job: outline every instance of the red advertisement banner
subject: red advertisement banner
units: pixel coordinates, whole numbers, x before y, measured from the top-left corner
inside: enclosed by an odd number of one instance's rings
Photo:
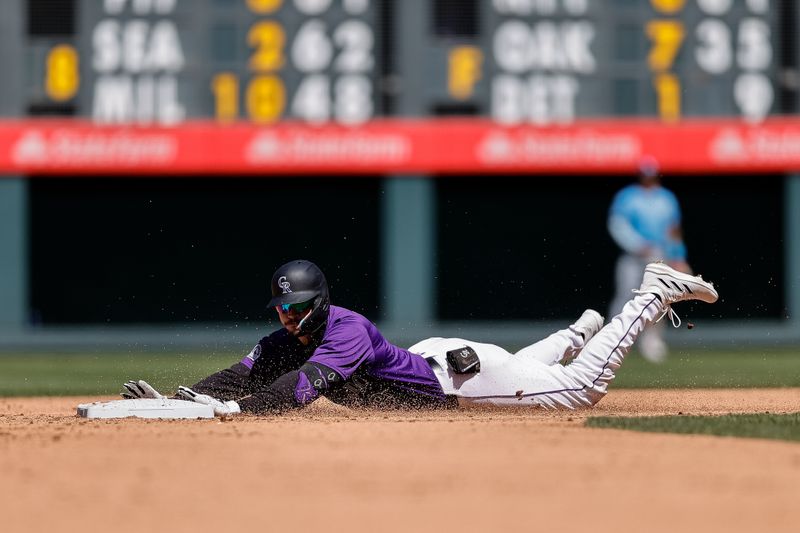
[[[584,121],[566,126],[540,127],[505,127],[481,119],[379,120],[357,128],[334,125],[314,126],[287,122],[265,128],[250,124],[221,125],[208,121],[188,122],[176,127],[100,126],[85,121],[65,120],[0,121],[0,175],[98,174],[169,175],[372,174],[580,173],[593,174],[633,172],[642,156],[656,157],[665,173],[789,172],[800,169],[800,118],[774,118],[756,125],[734,119],[686,120],[670,126],[654,120],[606,121]]]

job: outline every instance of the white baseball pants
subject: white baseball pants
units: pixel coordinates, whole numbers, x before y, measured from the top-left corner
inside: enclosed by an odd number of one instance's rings
[[[608,385],[639,334],[645,327],[663,313],[665,307],[654,295],[646,294],[637,296],[625,304],[620,314],[616,316],[585,344],[581,335],[568,328],[557,332],[544,339],[513,354],[498,346],[455,338],[428,338],[408,349],[428,359],[445,393],[457,396],[460,404],[486,404],[502,406],[533,406],[573,409],[595,405],[606,393]],[[474,374],[455,374],[449,367],[446,360],[446,352],[466,346],[472,347],[480,357],[481,371]],[[574,356],[572,363],[560,365]]]

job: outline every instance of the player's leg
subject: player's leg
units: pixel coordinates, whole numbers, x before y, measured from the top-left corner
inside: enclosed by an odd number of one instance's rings
[[[679,272],[661,263],[652,263],[646,267],[643,281],[634,298],[624,305],[621,313],[613,318],[584,348],[578,356],[568,367],[564,367],[565,373],[573,375],[576,382],[583,384],[582,391],[593,405],[606,394],[608,385],[613,379],[624,358],[643,329],[666,314],[674,314],[670,305],[679,302],[689,300],[698,300],[710,303],[716,302],[718,296],[713,284],[706,282],[699,276],[693,276]]]
[[[645,326],[671,310],[670,304],[686,300],[699,300],[711,303],[717,300],[717,294],[712,285],[697,277],[679,273],[662,264],[652,264],[647,267],[639,294],[623,306],[622,312],[616,316],[587,343],[573,362],[567,366],[555,365],[549,366],[533,358],[502,357],[490,350],[486,352],[471,344],[481,358],[481,372],[454,380],[452,373],[444,379],[437,373],[446,392],[457,395],[463,403],[503,405],[535,405],[550,408],[575,408],[593,405],[605,395],[608,386],[635,340]]]
[[[592,404],[582,392],[551,396],[545,393],[564,389],[579,389],[582,385],[576,382],[574,373],[565,373],[566,367],[559,365],[550,366],[533,357],[521,357],[510,354],[499,346],[455,338],[430,338],[416,344],[408,350],[426,357],[445,393],[458,396],[460,405],[537,406],[573,408]],[[477,352],[480,362],[480,372],[468,374],[456,374],[448,364],[446,357],[447,351],[458,350],[468,345]]]
[[[639,335],[647,325],[656,320],[664,311],[664,307],[660,300],[652,294],[636,296],[625,304],[619,314],[612,318],[571,363],[562,369],[554,368],[560,375],[556,376],[560,384],[572,385],[550,393],[539,399],[542,404],[556,406],[571,401],[580,406],[594,405],[606,394],[608,385],[614,378],[617,370]]]
[[[436,337],[423,340],[410,347],[409,351],[422,356],[427,360],[446,394],[461,397],[484,396],[488,394],[507,393],[513,385],[505,386],[503,376],[514,373],[508,371],[510,361],[522,359],[512,356],[507,350],[495,345],[476,342],[459,338],[447,338]],[[471,348],[478,354],[480,362],[480,371],[476,373],[460,374],[455,373],[448,363],[446,355],[449,351],[459,350],[467,346]],[[536,360],[530,359],[529,364],[544,366]]]
[[[408,351],[420,355],[424,357],[428,357],[440,351],[441,347],[443,347],[448,339],[440,337],[432,337],[430,338],[424,339],[418,342],[409,348]]]
[[[587,309],[575,323],[564,329],[560,330],[541,340],[516,352],[514,356],[535,359],[547,365],[551,365],[568,361],[576,356],[588,340],[603,327],[603,317],[596,311]]]
[[[534,358],[513,357],[502,366],[484,369],[472,379],[459,384],[453,393],[460,397],[461,403],[519,406],[534,406],[572,409],[594,405],[605,393],[605,388],[638,334],[645,325],[664,311],[658,299],[651,295],[641,295],[628,302],[621,313],[615,317],[587,342],[573,362],[567,366],[546,364]],[[483,364],[483,352],[478,352]]]
[[[638,287],[641,280],[641,273],[646,266],[647,262],[641,258],[630,254],[623,254],[618,258],[615,270],[615,285],[616,289],[614,298],[609,308],[609,316],[613,316],[620,312],[631,296],[631,292]],[[664,337],[664,322],[652,324],[643,330],[636,345],[643,358],[651,362],[663,362],[667,355],[668,349]]]

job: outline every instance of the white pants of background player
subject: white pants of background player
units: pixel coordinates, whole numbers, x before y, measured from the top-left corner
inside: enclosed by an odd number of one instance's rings
[[[617,261],[615,269],[615,295],[609,309],[609,316],[613,316],[621,310],[623,306],[630,298],[632,289],[638,289],[642,278],[642,272],[648,263],[658,259],[652,258],[644,258],[630,254],[622,254]],[[664,361],[667,356],[668,348],[664,338],[664,332],[666,323],[662,321],[647,328],[639,338],[638,348],[642,356],[649,361],[658,363]]]
[[[626,304],[620,312],[585,344],[581,335],[569,328],[557,332],[544,339],[513,354],[498,346],[454,338],[428,338],[408,349],[428,359],[446,394],[457,395],[460,404],[486,404],[502,406],[534,406],[571,409],[593,406],[606,394],[608,385],[613,379],[625,356],[643,328],[663,313],[664,305],[651,293],[637,296]],[[478,354],[481,364],[480,372],[473,374],[456,374],[450,370],[446,361],[446,351],[471,346]],[[572,358],[572,362],[566,365],[560,364]]]

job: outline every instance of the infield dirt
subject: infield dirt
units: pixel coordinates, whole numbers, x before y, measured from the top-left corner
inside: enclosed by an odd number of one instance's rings
[[[442,412],[402,412],[352,411],[321,401],[300,414],[199,421],[88,420],[75,417],[76,404],[102,398],[0,398],[0,532],[127,532],[370,531],[451,532],[544,530],[609,532],[742,531],[797,532],[800,495],[800,444],[778,441],[640,433],[582,427],[586,417],[674,414],[781,413],[800,411],[800,389],[613,391],[594,409],[576,412],[483,409]]]

